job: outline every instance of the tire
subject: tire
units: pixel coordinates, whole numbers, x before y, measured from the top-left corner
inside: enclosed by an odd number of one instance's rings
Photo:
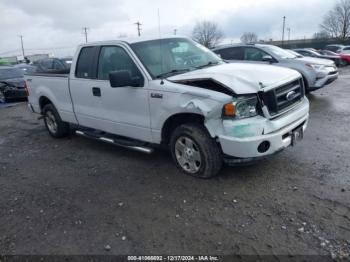
[[[307,82],[306,76],[305,78],[302,74],[303,82],[304,82],[305,94],[309,94],[310,93],[308,81]]]
[[[65,122],[62,121],[55,107],[51,104],[48,104],[44,106],[43,111],[44,121],[46,128],[51,136],[55,138],[61,138],[67,136],[69,132],[69,124]]]
[[[0,103],[6,103],[6,101],[7,101],[4,93],[2,93],[4,92],[0,90]]]
[[[223,161],[221,149],[217,143],[209,134],[205,127],[199,124],[184,124],[177,127],[172,134],[170,140],[170,148],[173,159],[179,169],[186,174],[200,178],[210,178],[217,175],[221,169]]]

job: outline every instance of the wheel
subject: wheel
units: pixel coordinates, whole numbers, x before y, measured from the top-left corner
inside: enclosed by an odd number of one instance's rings
[[[347,61],[343,60],[340,60],[340,61],[337,66],[339,67],[343,67],[347,65]]]
[[[306,77],[302,76],[304,84],[305,92],[305,94],[309,94],[310,92],[308,83]]]
[[[49,133],[52,137],[58,138],[65,137],[69,132],[69,124],[65,122],[62,121],[55,107],[51,104],[47,104],[43,109],[44,122],[47,129]]]
[[[3,91],[0,90],[0,103],[5,103],[6,102],[6,98],[3,92]]]
[[[203,125],[195,124],[183,124],[176,128],[171,136],[170,143],[170,148],[172,156],[178,168],[186,174],[201,178],[209,178],[218,174],[222,166],[222,155],[220,147],[215,140],[211,137],[206,129]]]

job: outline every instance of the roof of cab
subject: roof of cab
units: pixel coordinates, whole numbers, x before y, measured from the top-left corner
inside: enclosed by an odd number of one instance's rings
[[[79,45],[81,47],[87,46],[110,45],[124,43],[128,44],[132,44],[140,42],[156,40],[162,39],[179,38],[188,38],[188,37],[176,35],[171,35],[173,36],[169,36],[155,37],[157,36],[151,37],[139,37],[125,38],[113,40],[101,41],[95,42],[91,42]]]

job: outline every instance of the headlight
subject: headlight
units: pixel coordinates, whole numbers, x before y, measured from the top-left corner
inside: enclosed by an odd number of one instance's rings
[[[324,65],[318,64],[305,64],[308,66],[316,70],[322,70],[326,67]]]
[[[255,96],[251,97],[239,97],[234,101],[231,103],[225,104],[223,110],[223,116],[226,117],[234,117],[238,119],[246,118],[256,116],[257,114],[257,108],[256,110],[257,104],[257,98],[258,97]]]

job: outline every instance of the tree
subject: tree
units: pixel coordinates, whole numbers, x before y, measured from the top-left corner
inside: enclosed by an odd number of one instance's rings
[[[240,38],[241,42],[244,43],[254,43],[258,42],[258,37],[255,33],[251,32],[245,32]]]
[[[221,30],[217,24],[213,22],[204,20],[205,21],[197,22],[192,32],[192,36],[193,40],[207,47],[208,48],[212,48],[219,44],[223,37],[223,34]]]
[[[346,38],[350,37],[350,0],[339,0],[331,10],[326,14],[320,27],[325,31],[332,37],[333,37],[337,38],[341,40],[345,40]]]
[[[323,30],[322,31],[314,33],[313,38],[316,39],[320,39],[318,40],[324,39],[322,40],[326,39],[329,39],[331,37],[329,33]]]

